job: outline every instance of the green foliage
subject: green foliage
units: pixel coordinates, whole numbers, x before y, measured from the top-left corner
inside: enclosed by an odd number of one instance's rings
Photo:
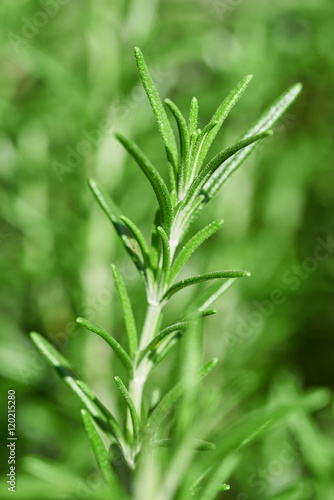
[[[127,370],[131,373],[133,364],[130,357],[118,342],[105,330],[101,327],[92,323],[88,320],[84,318],[79,317],[75,320],[78,324],[83,326],[92,332],[95,333],[105,340],[115,352]]]
[[[276,101],[249,129],[234,145],[226,148],[207,162],[206,157],[221,126],[250,83],[252,76],[246,76],[225,99],[202,130],[198,128],[198,101],[194,97],[191,102],[188,124],[180,110],[170,99],[164,100],[176,120],[179,138],[179,146],[140,49],[136,48],[135,53],[139,74],[153,110],[167,155],[170,179],[169,189],[157,169],[134,142],[117,133],[116,137],[136,162],[148,180],[156,196],[158,207],[152,229],[150,248],[139,228],[117,208],[92,179],[89,186],[99,204],[113,225],[123,245],[144,280],[147,303],[147,310],[141,335],[138,334],[137,322],[124,281],[117,267],[112,264],[112,271],[120,301],[128,339],[129,353],[107,331],[88,320],[80,317],[77,322],[106,341],[127,370],[129,380],[125,383],[116,375],[115,380],[127,408],[124,429],[85,384],[75,376],[70,364],[46,339],[35,333],[31,334],[32,340],[41,353],[76,394],[85,408],[82,412],[83,421],[98,464],[108,485],[116,491],[115,474],[109,466],[109,457],[94,424],[99,426],[114,447],[118,448],[126,465],[126,476],[131,485],[143,456],[157,447],[168,447],[175,451],[166,480],[157,498],[172,499],[178,490],[184,491],[184,499],[193,494],[203,500],[210,500],[229,488],[225,481],[236,467],[240,450],[254,440],[269,427],[295,411],[312,411],[325,404],[318,392],[276,408],[263,408],[253,416],[220,430],[213,443],[204,439],[211,429],[203,429],[196,422],[198,396],[201,391],[200,381],[218,364],[216,357],[199,368],[202,354],[200,318],[214,313],[210,306],[239,278],[250,276],[248,271],[218,271],[201,274],[175,282],[176,277],[197,248],[221,227],[223,220],[215,221],[200,230],[179,249],[192,223],[230,175],[236,170],[255,147],[258,142],[272,134],[271,128],[294,101],[301,89],[300,84],[293,86]],[[180,380],[151,408],[145,404],[145,388],[153,370],[184,337],[184,352],[180,366]],[[219,280],[202,293],[175,324],[160,329],[164,308],[174,294],[189,286],[213,280]],[[192,461],[195,451],[209,451],[212,457]],[[189,466],[193,483],[182,484],[182,473]],[[160,437],[161,432],[168,433],[168,437]],[[173,471],[178,471],[169,482]],[[192,435],[198,429],[199,437]],[[211,460],[214,466],[207,466]]]
[[[116,285],[120,300],[125,323],[128,339],[130,354],[133,359],[137,351],[138,345],[137,333],[136,326],[129,297],[123,280],[121,275],[116,265],[112,264],[112,271]]]
[[[116,478],[111,469],[110,466],[108,453],[99,434],[89,413],[85,410],[81,410],[81,413],[84,425],[95,456],[103,477],[108,486],[113,490],[119,491]]]

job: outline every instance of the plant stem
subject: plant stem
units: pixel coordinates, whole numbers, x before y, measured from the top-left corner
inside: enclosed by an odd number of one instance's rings
[[[160,302],[151,300],[147,308],[146,316],[140,341],[139,350],[144,349],[147,345],[154,337],[156,333],[156,330],[160,321],[162,306]]]
[[[144,386],[150,369],[150,364],[147,360],[143,360],[140,364],[134,363],[133,374],[129,384],[129,393],[132,399],[139,418],[140,418],[141,414],[142,399]],[[147,346],[155,336],[161,319],[162,304],[152,301],[147,308],[145,320],[140,341],[140,344],[138,353]],[[127,428],[132,435],[133,432],[131,419],[128,411],[127,420]]]

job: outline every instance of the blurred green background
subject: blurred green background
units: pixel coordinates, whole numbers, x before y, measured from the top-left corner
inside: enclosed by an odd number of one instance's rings
[[[79,405],[29,342],[28,333],[32,329],[49,336],[74,364],[105,402],[121,415],[112,377],[122,369],[102,342],[74,324],[76,315],[84,315],[108,328],[120,340],[124,329],[110,270],[110,262],[117,262],[129,288],[140,325],[143,319],[144,296],[142,285],[111,227],[88,190],[86,179],[92,175],[148,236],[155,200],[145,177],[117,144],[112,134],[116,129],[138,142],[166,179],[167,175],[164,152],[153,116],[136,72],[132,47],[141,46],[161,97],[171,97],[186,114],[193,94],[200,102],[200,127],[205,124],[223,98],[244,75],[254,73],[254,81],[232,113],[215,143],[212,155],[236,140],[246,127],[287,87],[300,80],[304,91],[276,129],[276,134],[261,146],[224,187],[197,223],[198,227],[220,217],[226,219],[222,229],[189,262],[187,274],[222,269],[248,269],[253,276],[241,281],[220,300],[217,315],[205,321],[205,359],[216,354],[221,361],[210,383],[218,388],[243,375],[247,389],[237,402],[235,411],[240,415],[293,386],[295,390],[316,386],[333,387],[334,168],[333,161],[334,3],[330,0],[283,0],[276,2],[257,0],[112,0],[44,0],[2,0],[0,7],[1,38],[0,111],[0,202],[1,350],[0,354],[1,396],[1,483],[6,475],[6,390],[14,388],[17,396],[18,482],[22,498],[94,498],[102,489],[80,421]],[[248,451],[231,480],[232,490],[221,497],[236,500],[265,499],[292,482],[309,481],[310,499],[333,500],[333,410],[328,406],[310,419],[290,420]],[[297,451],[295,460],[276,474],[268,469],[288,441]],[[188,290],[167,308],[168,318],[176,318],[197,293]],[[173,355],[156,375],[157,384],[168,388],[178,354]],[[253,469],[266,471],[263,488],[254,485],[250,479]]]

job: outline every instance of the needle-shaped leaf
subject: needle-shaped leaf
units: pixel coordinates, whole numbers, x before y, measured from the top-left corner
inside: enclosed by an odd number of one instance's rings
[[[204,194],[200,194],[195,200],[194,202],[186,212],[182,220],[182,229],[180,232],[180,236],[179,241],[180,243],[196,218],[199,211],[200,211],[204,201],[205,201],[205,196]]]
[[[151,234],[150,253],[150,260],[153,271],[157,271],[159,256],[160,236],[157,230],[157,227],[162,225],[161,213],[160,209],[158,209],[155,214],[154,220],[152,226]]]
[[[233,107],[237,102],[240,98],[248,86],[252,79],[253,75],[248,75],[241,80],[225,99],[222,103],[218,108],[212,117],[209,123],[210,124],[217,122],[218,126],[211,129],[211,130],[207,135],[204,143],[202,147],[199,155],[198,162],[199,167],[201,166],[213,141],[222,125],[225,120]]]
[[[138,348],[138,339],[136,326],[131,305],[129,297],[122,277],[116,265],[112,264],[112,271],[120,300],[124,318],[127,333],[128,337],[129,346],[131,357],[134,358]]]
[[[186,154],[189,147],[189,134],[187,124],[185,119],[181,111],[173,101],[169,99],[165,99],[166,104],[174,115],[178,128],[180,140],[180,149],[181,157]]]
[[[207,273],[186,279],[180,281],[176,283],[169,288],[165,294],[163,298],[168,299],[177,292],[188,286],[199,283],[205,281],[214,280],[212,279],[233,278],[246,277],[250,276],[250,273],[246,271],[234,271],[219,271],[215,272]]]
[[[223,223],[223,220],[218,220],[218,221],[211,223],[201,230],[192,238],[189,241],[182,249],[179,253],[172,266],[170,274],[170,283],[172,283],[183,266],[189,258],[201,244],[219,229]]]
[[[302,91],[302,84],[296,84],[290,88],[277,99],[272,106],[268,108],[258,120],[257,119],[240,139],[243,140],[260,133],[274,126]],[[237,169],[244,160],[254,149],[256,145],[253,143],[239,152],[232,157],[223,165],[215,171],[204,187],[205,192],[207,193],[208,199],[211,199],[218,191],[222,185],[232,172]]]
[[[163,228],[159,226],[157,230],[161,238],[163,253],[163,264],[162,268],[163,272],[163,282],[164,286],[167,282],[169,277],[170,266],[171,260],[171,250],[168,237],[165,232]]]
[[[86,410],[82,409],[81,413],[85,429],[92,447],[96,460],[102,475],[106,483],[113,491],[115,494],[115,490],[119,490],[118,483],[116,477],[112,471],[111,465],[108,457],[108,453],[100,436],[90,415]]]
[[[256,142],[273,134],[272,130],[268,130],[248,137],[223,150],[214,157],[199,174],[192,184],[190,188],[186,199],[185,204],[189,202],[194,195],[198,194],[201,188],[211,177],[216,170],[225,162],[239,151]]]
[[[81,382],[68,360],[49,342],[39,334],[31,331],[30,336],[33,342],[39,351],[49,364],[54,367],[67,386],[74,392],[81,402],[101,428],[105,433],[113,435],[122,447],[124,444],[124,436],[117,422],[104,405],[96,397],[92,398],[92,392],[89,388],[89,392],[83,389]]]
[[[179,399],[182,395],[184,391],[184,382],[180,381],[164,396],[160,402],[153,411],[149,417],[146,426],[146,430],[150,436],[154,436],[154,435],[162,423],[168,415],[172,410]],[[200,370],[197,376],[199,380],[202,380],[205,376],[209,374],[216,365],[218,361],[216,357],[204,365]]]
[[[189,133],[190,137],[197,129],[198,117],[198,112],[199,108],[198,101],[196,97],[193,97],[191,101],[189,117]]]
[[[184,182],[185,169],[185,165],[188,160],[190,143],[190,138],[186,121],[183,115],[179,109],[174,102],[169,99],[165,99],[166,104],[174,115],[178,128],[180,143],[179,169],[178,174],[178,180],[179,190],[181,190]]]
[[[167,342],[165,344],[161,349],[156,349],[156,351],[154,351],[154,357],[153,354],[150,358],[152,362],[152,364],[150,372],[159,365],[160,361],[161,363],[169,353],[178,343],[180,337],[183,330],[178,331],[180,332],[176,332],[175,336],[174,336]]]
[[[229,158],[242,149],[264,138],[271,136],[274,132],[271,130],[266,130],[258,134],[252,135],[246,138],[239,141],[216,155],[203,170],[203,177],[207,174],[211,174],[221,165]]]
[[[136,144],[132,141],[124,137],[120,134],[116,133],[115,136],[124,147],[135,160],[149,181],[156,195],[161,211],[166,230],[168,232],[172,222],[173,212],[172,204],[169,192],[162,178],[155,168]]]
[[[135,237],[141,251],[146,267],[150,268],[150,261],[149,250],[147,245],[145,239],[140,230],[131,220],[124,216],[121,216],[120,218],[133,234]]]
[[[186,327],[189,323],[190,322],[185,321],[184,322],[180,322],[170,326],[164,329],[158,333],[155,337],[140,354],[138,358],[138,363],[151,351],[152,351],[158,347],[160,342],[164,339],[169,336],[173,333],[178,332]]]
[[[191,443],[193,449],[200,451],[208,451],[213,450],[217,447],[214,444],[214,443],[203,440],[197,439],[193,439]],[[160,439],[155,441],[154,444],[159,447],[169,447],[173,444],[173,440],[170,438],[163,438],[165,439]]]
[[[177,440],[182,440],[183,437],[194,424],[195,417],[198,411],[199,380],[196,375],[201,365],[202,339],[203,334],[202,321],[194,321],[190,327],[186,331],[181,344],[181,357],[182,361],[181,370],[181,375],[184,385],[184,394],[180,402],[176,415],[175,429],[174,432]]]
[[[227,291],[236,280],[235,278],[231,278],[221,283],[219,282],[212,285],[207,289],[193,305],[193,308],[203,313],[209,308],[222,296],[225,291]]]
[[[122,221],[119,210],[110,198],[102,190],[94,180],[90,179],[88,182],[90,188],[95,198],[107,216],[114,226],[118,235],[120,238],[122,243],[137,267],[144,277],[143,257],[138,246],[134,244],[136,241],[134,235]]]
[[[321,389],[315,389],[308,394],[296,397],[292,400],[288,402],[271,405],[267,405],[254,411],[231,423],[220,432],[219,441],[216,448],[213,452],[212,463],[219,464],[211,478],[207,484],[201,499],[206,500],[214,500],[216,497],[215,483],[229,479],[223,474],[226,474],[226,460],[230,457],[236,456],[237,452],[257,439],[264,433],[276,426],[282,421],[286,421],[288,416],[293,414],[302,409],[309,411],[315,411],[325,406],[328,402],[329,393],[325,390]]]
[[[139,418],[133,402],[131,397],[129,393],[121,379],[117,376],[113,377],[121,393],[125,400],[129,410],[131,416],[133,433],[133,439],[136,447],[138,445],[139,437],[139,428],[140,430]]]
[[[135,54],[138,70],[144,87],[154,113],[158,126],[161,135],[164,143],[169,162],[173,164],[175,175],[177,171],[177,164],[178,158],[177,151],[177,147],[173,131],[159,96],[149,72],[141,50],[137,47],[135,47]]]
[[[193,312],[186,315],[183,321],[170,326],[161,331],[145,349],[140,354],[138,360],[138,364],[148,352],[149,354],[149,358],[152,363],[152,371],[169,353],[182,337],[185,330],[189,325],[200,318],[215,314],[217,311],[213,309],[205,309],[207,310]]]
[[[197,311],[188,313],[184,318],[184,320],[195,320],[199,318],[200,317],[205,317],[216,314],[217,310],[215,309],[206,309],[202,311]]]
[[[77,323],[83,326],[90,331],[98,335],[102,338],[109,344],[125,367],[129,373],[132,373],[132,362],[129,356],[123,348],[106,330],[99,326],[82,317],[78,317],[76,320]]]
[[[192,179],[193,179],[201,167],[202,163],[201,157],[203,148],[207,139],[212,131],[216,128],[218,128],[218,122],[213,121],[206,125],[206,127],[200,132],[196,138],[196,141],[192,153],[192,163],[190,166],[190,175]]]

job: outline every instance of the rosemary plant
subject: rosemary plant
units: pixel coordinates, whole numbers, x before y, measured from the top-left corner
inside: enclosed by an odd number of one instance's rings
[[[181,397],[187,386],[187,381],[182,380],[173,388],[149,411],[143,403],[145,385],[153,370],[178,342],[191,323],[197,321],[199,317],[213,314],[212,305],[232,283],[237,278],[249,276],[248,271],[232,270],[214,271],[177,281],[177,276],[189,258],[198,247],[221,227],[223,220],[213,221],[190,238],[186,238],[191,225],[229,177],[255,148],[258,141],[273,133],[271,129],[295,99],[302,87],[299,83],[286,91],[241,137],[236,143],[220,152],[208,162],[207,157],[211,145],[229,113],[245,91],[252,78],[251,74],[243,78],[224,100],[203,129],[198,128],[198,100],[194,97],[191,101],[189,119],[185,118],[175,103],[166,98],[165,103],[176,123],[179,137],[177,142],[171,124],[151,78],[141,51],[136,47],[135,53],[139,74],[153,110],[166,152],[169,177],[169,188],[148,158],[132,140],[116,133],[116,138],[137,163],[153,189],[157,199],[158,207],[153,225],[150,244],[146,242],[139,228],[116,207],[94,180],[89,180],[89,186],[97,201],[113,225],[120,240],[140,274],[146,291],[147,309],[143,329],[139,333],[129,297],[122,277],[116,265],[112,265],[112,272],[118,293],[123,314],[128,343],[127,348],[122,345],[109,333],[101,327],[82,317],[77,319],[78,323],[104,339],[125,367],[129,378],[124,382],[117,376],[115,381],[127,407],[127,416],[124,428],[82,380],[76,375],[69,362],[43,337],[37,333],[31,333],[31,337],[37,348],[79,398],[83,406],[82,415],[84,425],[103,476],[110,486],[117,489],[116,479],[109,456],[96,427],[103,431],[112,445],[119,448],[130,470],[134,470],[144,442],[153,442],[156,438],[156,431]],[[164,308],[171,297],[186,287],[205,281],[214,281],[196,303],[196,308],[177,322],[161,330],[160,327]],[[211,371],[217,360],[213,359],[200,368],[196,379],[201,379]],[[201,446],[210,448],[210,444],[201,442]]]

